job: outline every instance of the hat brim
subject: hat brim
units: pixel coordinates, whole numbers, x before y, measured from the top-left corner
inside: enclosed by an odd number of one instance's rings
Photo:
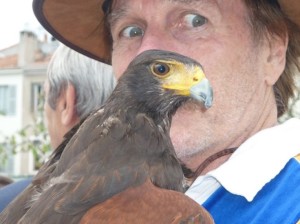
[[[33,0],[33,10],[37,19],[38,19],[42,26],[58,40],[71,48],[87,56],[110,65],[111,59],[111,41],[110,34],[105,24],[104,17],[104,13],[102,9],[103,0],[47,0]]]
[[[102,6],[105,0],[33,0],[33,10],[37,19],[38,19],[42,26],[58,40],[71,48],[87,56],[107,64],[111,64],[111,56],[112,46],[110,34],[104,20],[104,13],[102,9]],[[289,18],[295,23],[300,26],[300,4],[299,0],[278,0],[279,3],[282,9]]]

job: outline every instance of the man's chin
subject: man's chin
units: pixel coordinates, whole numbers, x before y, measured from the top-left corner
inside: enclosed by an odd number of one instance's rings
[[[173,118],[173,120],[181,120],[181,119],[185,120],[185,117],[189,117],[193,114],[197,115],[197,116],[202,113],[206,111],[205,110],[201,104],[195,103],[191,101],[190,101],[188,102],[187,102],[178,109]]]
[[[190,122],[194,123],[196,118],[198,120],[205,111],[201,105],[190,102],[187,102],[179,108],[178,109],[174,115],[172,119],[172,126],[177,125],[181,123],[185,126],[182,127],[186,127],[185,124],[187,121],[188,123]]]
[[[203,127],[203,121],[201,118],[206,119],[203,115],[203,107],[200,105],[192,102],[188,102],[177,110],[176,114],[173,116],[172,121],[170,132],[171,139],[176,151],[177,155],[182,158],[184,157],[188,157],[198,152],[198,149],[202,141],[199,142],[198,136],[201,131]]]

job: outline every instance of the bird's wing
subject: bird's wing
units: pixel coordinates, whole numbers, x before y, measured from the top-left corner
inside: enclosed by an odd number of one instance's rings
[[[212,224],[213,220],[207,211],[187,196],[180,192],[159,188],[153,185],[149,180],[140,186],[129,188],[121,193],[116,195],[102,203],[94,206],[84,215],[79,224],[104,224],[108,223],[113,224],[126,223],[137,224],[167,223],[171,224],[180,223],[208,224]]]
[[[164,161],[164,155],[161,156],[166,150],[165,140],[161,138],[161,133],[154,129],[156,127],[143,115],[137,115],[133,126],[124,121],[125,118],[121,116],[110,116],[103,122],[100,115],[99,116],[95,115],[84,122],[66,147],[61,156],[53,176],[48,183],[43,186],[42,194],[36,196],[36,201],[28,211],[24,217],[23,222],[29,224],[33,217],[39,223],[64,223],[64,220],[68,220],[68,223],[76,223],[86,210],[93,206],[130,187],[138,186],[144,182],[151,171],[148,167],[146,160],[150,160],[153,164],[160,163],[156,161],[157,152]],[[154,169],[156,173],[159,169]],[[158,179],[163,178],[160,175]]]

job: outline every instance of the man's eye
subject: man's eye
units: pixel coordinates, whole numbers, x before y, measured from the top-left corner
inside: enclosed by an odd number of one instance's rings
[[[122,31],[121,35],[124,37],[131,37],[142,36],[144,35],[144,31],[141,28],[133,26],[131,26],[126,28]]]
[[[184,18],[185,23],[190,27],[199,27],[203,25],[207,22],[207,19],[204,17],[200,15],[196,14],[189,14],[184,17]]]

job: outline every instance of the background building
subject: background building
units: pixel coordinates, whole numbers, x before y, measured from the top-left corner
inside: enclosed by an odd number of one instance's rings
[[[47,65],[53,53],[58,46],[58,42],[54,40],[48,40],[47,34],[43,40],[39,40],[34,32],[28,31],[22,31],[20,34],[20,39],[19,43],[10,47],[0,50],[0,143],[2,146],[9,145],[6,138],[13,135],[22,129],[31,125],[38,119],[38,114],[40,102],[42,98],[43,86],[46,76]],[[32,175],[35,171],[32,154],[27,152],[13,154],[13,150],[8,147],[3,147],[7,149],[8,160],[4,161],[0,161],[0,173],[11,176]],[[1,159],[1,151],[0,156]]]

